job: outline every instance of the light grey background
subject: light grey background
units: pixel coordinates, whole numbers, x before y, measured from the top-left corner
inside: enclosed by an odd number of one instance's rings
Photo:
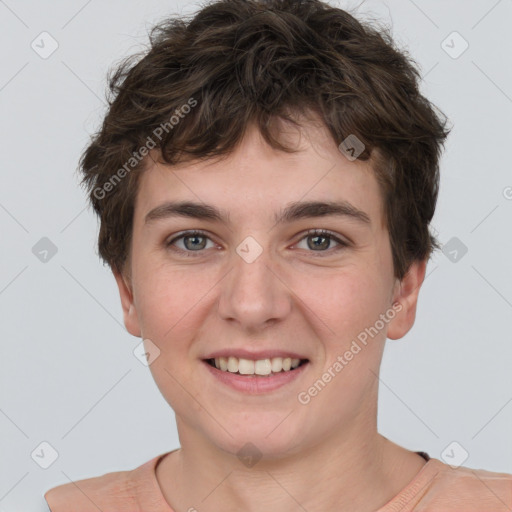
[[[117,288],[109,270],[101,265],[96,250],[97,222],[86,203],[75,172],[79,155],[104,114],[105,75],[110,66],[147,43],[146,29],[167,14],[194,12],[199,4],[158,0],[20,1],[0,1],[0,106],[1,110],[0,275],[1,354],[0,365],[0,512],[42,510],[42,494],[52,486],[113,471],[132,469],[155,456],[179,446],[173,412],[161,396],[148,370],[132,353],[140,341],[124,329]],[[427,277],[420,294],[416,324],[403,340],[388,340],[380,378],[379,431],[409,449],[425,451],[439,459],[454,440],[454,455],[459,458],[468,451],[464,466],[512,473],[512,341],[510,331],[512,312],[512,175],[510,162],[512,99],[511,34],[512,0],[365,1],[356,12],[365,20],[370,16],[393,25],[394,36],[421,65],[424,93],[447,114],[454,126],[442,162],[442,185],[434,226],[447,253],[438,252],[427,268]],[[40,47],[43,30],[58,42],[58,49],[45,60],[30,47],[33,40]],[[42,237],[48,237],[59,251],[44,264],[31,250]],[[36,464],[41,442],[48,442],[58,453],[58,459],[46,470]],[[334,5],[354,9],[359,2],[330,2]],[[453,58],[465,44],[455,31],[470,45],[458,58]],[[465,255],[454,245],[461,242],[469,249]],[[50,49],[51,39],[45,39],[44,48]]]

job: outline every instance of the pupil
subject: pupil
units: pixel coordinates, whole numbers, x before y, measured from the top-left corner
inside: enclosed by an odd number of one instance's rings
[[[319,235],[318,235],[311,237],[315,240],[322,239],[324,239],[325,242],[322,244],[312,243],[314,244],[308,244],[310,248],[319,248],[317,247],[323,248],[327,248],[329,244],[329,238],[325,236]]]
[[[203,249],[205,244],[205,237],[198,235],[192,235],[194,236],[189,236],[184,238],[184,242],[187,249],[192,249],[196,248]],[[193,239],[197,241],[197,239],[203,239],[203,244],[201,245],[191,245],[186,242],[189,240]]]

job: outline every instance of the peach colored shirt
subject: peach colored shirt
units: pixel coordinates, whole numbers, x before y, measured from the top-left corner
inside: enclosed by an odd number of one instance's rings
[[[375,512],[510,512],[512,508],[512,474],[500,473],[464,467],[453,468],[440,460],[428,457],[424,452],[417,452],[427,459],[426,463],[415,477],[393,498]],[[155,471],[157,464],[168,452],[152,459],[131,471],[120,471],[61,485],[47,490],[44,496],[52,512],[97,512],[98,508],[106,512],[174,512],[165,499],[158,484]]]

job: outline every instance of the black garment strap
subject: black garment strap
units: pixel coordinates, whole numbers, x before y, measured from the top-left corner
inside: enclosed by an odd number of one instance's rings
[[[421,451],[417,451],[416,453],[423,457],[426,461],[429,461],[430,459],[430,455],[429,457],[428,453]]]

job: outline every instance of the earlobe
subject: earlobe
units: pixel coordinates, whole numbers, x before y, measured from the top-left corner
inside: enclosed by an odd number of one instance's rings
[[[122,307],[125,327],[129,333],[136,337],[141,337],[141,332],[136,309],[134,304],[132,288],[127,278],[117,271],[115,269],[113,272],[119,291]]]
[[[396,283],[393,299],[394,308],[397,312],[395,317],[388,323],[387,338],[395,340],[403,337],[412,327],[414,323],[419,292],[425,276],[427,260],[419,260],[412,263],[407,273],[400,282]]]

